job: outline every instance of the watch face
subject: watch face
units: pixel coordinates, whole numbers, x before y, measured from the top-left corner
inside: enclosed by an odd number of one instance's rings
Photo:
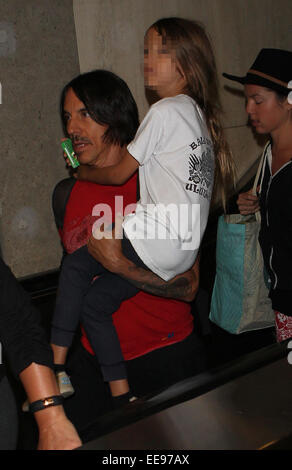
[[[58,395],[59,396],[54,396],[45,398],[41,400],[38,400],[32,403],[31,403],[29,408],[32,413],[39,411],[46,408],[50,406],[54,406],[62,404],[63,400],[61,394],[60,396]]]
[[[48,406],[54,404],[54,399],[52,398],[47,398],[48,399],[45,399],[43,404],[45,405],[43,406]]]

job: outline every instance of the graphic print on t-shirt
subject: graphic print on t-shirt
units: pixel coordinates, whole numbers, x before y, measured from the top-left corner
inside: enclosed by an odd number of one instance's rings
[[[213,175],[213,165],[214,165],[212,157],[212,145],[210,140],[202,137],[201,139],[197,139],[197,143],[193,142],[190,146],[192,150],[200,149],[200,152],[194,152],[189,155],[189,177],[188,181],[191,182],[186,184],[186,190],[191,191],[197,193],[203,197],[207,199],[211,198]],[[204,150],[202,151],[202,146],[204,146]]]

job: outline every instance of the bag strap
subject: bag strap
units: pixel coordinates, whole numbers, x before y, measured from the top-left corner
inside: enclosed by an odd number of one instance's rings
[[[265,147],[262,154],[259,165],[257,171],[253,186],[252,190],[252,194],[255,195],[256,195],[257,192],[256,191],[258,184],[259,179],[262,169],[263,171],[265,156],[266,158],[266,153],[267,149],[270,144],[270,142],[268,142]]]
[[[140,199],[140,187],[139,172],[137,172],[137,181],[136,185],[137,183],[136,190],[136,201],[137,203]]]
[[[270,142],[268,142],[265,147],[261,157],[259,165],[257,171],[253,186],[252,190],[252,194],[255,195],[257,194],[257,188],[261,172],[262,172],[261,185],[262,183],[264,171],[264,166],[266,154],[267,149],[270,144]],[[258,210],[255,214],[256,219],[259,223],[261,221],[260,210]]]
[[[72,177],[71,178],[67,178],[60,181],[56,186],[53,192],[52,199],[52,205],[55,221],[57,228],[62,230],[65,216],[67,202],[68,202],[71,192],[77,180]]]

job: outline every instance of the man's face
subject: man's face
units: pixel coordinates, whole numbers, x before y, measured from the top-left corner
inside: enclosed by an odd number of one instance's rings
[[[85,164],[99,166],[105,166],[103,157],[104,151],[108,149],[109,145],[103,142],[103,136],[108,127],[99,124],[91,118],[83,102],[77,97],[72,88],[69,88],[64,101],[64,119],[67,131],[72,141],[74,150],[78,157],[78,159],[81,164]]]

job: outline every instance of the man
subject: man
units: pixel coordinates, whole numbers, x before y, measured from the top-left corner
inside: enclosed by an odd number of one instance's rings
[[[145,291],[124,302],[113,317],[127,368],[129,383],[134,394],[139,396],[154,392],[171,384],[201,371],[205,369],[205,357],[201,342],[193,330],[193,319],[188,302],[194,299],[198,286],[198,261],[191,270],[168,282],[162,280],[154,274],[141,269],[133,270],[126,265],[120,250],[119,240],[113,240],[112,249],[107,252],[105,258],[112,270],[115,263],[118,273]],[[120,157],[121,152],[133,138],[138,126],[138,114],[135,102],[126,84],[118,77],[110,72],[100,70],[78,76],[64,88],[61,101],[62,118],[66,135],[72,139],[74,149],[81,165],[107,166],[116,163]],[[89,241],[89,249],[94,257],[96,248],[94,241],[91,237],[92,226],[98,219],[98,215],[93,215],[101,204],[111,208],[114,216],[117,197],[122,198],[123,208],[137,201],[137,173],[122,186],[104,186],[84,181],[65,180],[56,187],[53,200],[56,220],[65,251],[71,253]],[[100,414],[112,408],[110,398],[106,385],[102,381],[97,360],[86,337],[83,332],[81,340],[82,345],[76,349],[68,363],[75,395],[65,401],[65,408],[69,416],[80,431]]]

